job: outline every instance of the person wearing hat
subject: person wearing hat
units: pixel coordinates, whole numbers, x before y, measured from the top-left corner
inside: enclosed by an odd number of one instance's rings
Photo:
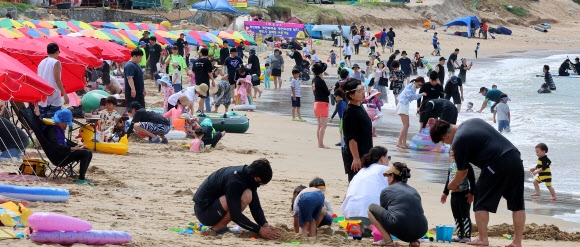
[[[185,35],[184,33],[180,33],[180,35],[178,39],[176,40],[175,45],[178,49],[178,54],[182,56],[183,57],[185,57],[185,49],[184,49],[188,44],[186,40],[185,39]]]
[[[129,106],[128,115],[132,117],[132,120],[129,128],[127,132],[127,135],[133,134],[134,130],[149,137],[149,143],[163,143],[165,144],[169,142],[165,136],[171,130],[170,121],[165,118],[160,114],[152,111],[147,111],[137,102],[132,102]]]
[[[192,69],[195,75],[196,80],[195,81],[197,86],[204,84],[209,88],[211,81],[211,87],[215,87],[215,79],[213,75],[213,67],[211,62],[208,57],[209,52],[207,48],[202,48],[199,54],[200,58],[196,60],[194,64]],[[205,102],[206,107],[206,111],[211,111],[210,99],[209,95],[201,95],[200,93],[200,98],[204,99],[200,101],[198,110],[203,111],[203,106]]]
[[[355,63],[352,67],[353,71],[351,78],[354,78],[359,80],[364,81],[364,74],[360,71],[360,67],[359,65]]]
[[[376,89],[372,89],[369,94],[365,99],[365,102],[367,106],[366,110],[367,114],[372,121],[379,119],[382,114],[381,112],[381,108],[384,104],[379,98],[381,97],[382,93]],[[377,127],[373,126],[372,133],[372,137],[377,137],[376,132],[376,128]]]
[[[199,103],[198,112],[201,112],[203,115],[203,106],[206,99],[207,98],[209,98],[209,86],[206,84],[201,84],[197,86],[196,85],[195,90],[200,99]]]
[[[44,101],[38,102],[38,105],[40,117],[48,118],[53,116],[56,111],[60,109],[63,104],[67,105],[69,103],[69,99],[63,85],[61,77],[62,69],[61,63],[58,59],[60,52],[59,46],[55,43],[51,43],[46,46],[48,56],[42,60],[38,66],[37,74],[52,87],[54,88],[54,92],[45,99]]]
[[[130,61],[126,63],[124,67],[125,93],[125,98],[128,104],[132,102],[137,102],[144,107],[145,104],[145,98],[146,92],[144,84],[144,79],[143,72],[141,68],[138,64],[141,60],[144,54],[140,49],[136,49],[131,52],[131,57]]]
[[[192,103],[186,95],[181,95],[178,99],[177,104],[176,106],[170,109],[165,113],[163,115],[164,118],[170,119],[171,123],[172,122],[176,119],[182,118],[183,113],[185,109],[191,105]]]
[[[164,93],[164,112],[166,112],[172,108],[172,106],[169,106],[168,99],[169,99],[171,95],[175,94],[175,91],[168,76],[164,76],[159,79],[157,79],[157,83],[161,85],[163,89]]]
[[[489,212],[495,213],[502,197],[506,200],[507,209],[511,211],[514,229],[512,242],[508,246],[522,246],[522,242],[526,216],[524,194],[525,173],[520,151],[503,135],[483,119],[477,118],[471,118],[458,125],[451,124],[443,120],[437,120],[435,124],[430,131],[431,140],[436,143],[441,142],[451,145],[451,149],[454,153],[457,170],[455,177],[449,182],[447,188],[452,191],[456,190],[458,186],[467,176],[470,165],[476,166],[482,170],[474,188],[473,210],[475,215],[479,236],[477,240],[472,240],[469,244],[479,246],[489,246],[488,228]]]
[[[445,99],[450,100],[452,99],[457,108],[457,111],[460,112],[461,110],[461,106],[463,99],[464,101],[463,92],[463,80],[454,75],[446,82],[444,89],[445,96],[444,97]]]
[[[368,208],[368,215],[371,222],[379,231],[384,238],[374,244],[381,245],[394,246],[391,236],[392,235],[405,242],[410,242],[409,246],[416,247],[420,246],[419,240],[425,233],[428,229],[428,222],[424,214],[420,195],[416,189],[406,183],[411,176],[410,172],[411,170],[405,163],[395,162],[382,174],[388,180],[388,186],[381,191],[380,196],[380,205],[373,203]]]
[[[444,67],[446,59],[444,57],[440,57],[439,60],[439,62],[435,68],[435,70],[433,71],[437,72],[439,83],[442,84],[445,82],[445,69]]]
[[[157,65],[160,61],[161,62],[165,65],[165,61],[161,61],[161,53],[162,55],[163,48],[157,42],[157,40],[155,36],[151,36],[153,37],[148,38],[148,47],[145,48],[146,52],[145,54],[147,58],[147,66],[149,67],[151,75],[151,78],[155,78],[155,75],[159,73],[166,73],[166,71],[159,71]],[[158,87],[158,91],[160,91],[162,87]]]
[[[249,73],[252,77],[253,98],[260,97],[261,97],[262,93],[262,90],[258,89],[261,82],[260,78],[261,72],[260,65],[260,61],[257,55],[256,56],[256,51],[253,47],[251,50],[250,48],[248,60]]]
[[[501,99],[501,95],[504,93],[498,89],[493,89],[489,90],[485,87],[481,87],[479,92],[483,97],[484,95],[485,99],[482,104],[481,108],[477,112],[477,113],[481,113],[485,107],[486,107],[489,100],[493,101],[494,103],[491,107],[491,113],[494,113],[495,109],[495,108],[500,101]]]
[[[457,47],[454,52],[452,54],[451,53],[447,62],[447,66],[448,72],[450,77],[454,75],[455,69],[459,67],[459,63],[457,61],[457,56],[459,52],[459,50]]]
[[[150,42],[150,32],[147,30],[145,30],[142,34],[142,36],[139,41],[139,43],[144,42],[146,43],[144,44],[149,44]]]
[[[175,93],[168,97],[167,101],[168,105],[168,110],[175,107],[178,103],[177,103],[179,99],[182,95],[184,95],[188,97],[190,104],[185,108],[189,111],[187,112],[193,113],[194,111],[194,103],[197,99],[198,92],[196,91],[196,87],[194,86],[190,86],[180,91]]]
[[[400,148],[408,148],[407,141],[408,130],[410,125],[409,122],[409,107],[410,103],[414,100],[419,100],[422,96],[426,96],[428,94],[424,92],[415,93],[417,88],[422,88],[425,82],[423,77],[420,76],[410,82],[402,91],[397,98],[398,102],[396,106],[396,114],[400,116],[403,126],[400,132],[399,138],[396,146]]]
[[[43,129],[43,133],[47,140],[55,146],[59,153],[59,157],[66,157],[59,163],[64,165],[74,161],[80,161],[79,175],[75,182],[81,184],[90,184],[86,180],[85,176],[92,158],[92,152],[84,148],[83,144],[79,145],[65,137],[66,136],[65,132],[66,128],[73,125],[73,119],[72,112],[68,109],[65,108],[57,111],[52,118],[54,125],[48,125]]]
[[[224,60],[224,65],[226,66],[228,77],[228,81],[230,85],[231,97],[232,101],[235,100],[235,94],[236,74],[238,69],[243,66],[243,62],[241,58],[237,56],[237,50],[235,47],[230,49],[230,50],[229,54],[231,55]]]
[[[387,60],[386,66],[389,70],[393,70],[392,66],[391,64],[396,60],[396,56],[400,54],[400,51],[399,50],[395,50],[395,51],[390,57],[389,55],[388,62]]]
[[[502,94],[500,97],[500,102],[497,106],[494,112],[494,123],[498,122],[498,131],[503,133],[504,129],[506,132],[510,132],[510,124],[511,116],[510,112],[509,107],[506,102],[511,100],[506,94]],[[497,116],[497,121],[496,118],[496,114]]]

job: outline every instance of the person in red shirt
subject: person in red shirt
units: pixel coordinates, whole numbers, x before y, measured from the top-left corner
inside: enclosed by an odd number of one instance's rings
[[[483,23],[483,27],[482,25],[483,31],[484,40],[485,39],[487,39],[488,27],[488,25],[486,21],[484,19]]]

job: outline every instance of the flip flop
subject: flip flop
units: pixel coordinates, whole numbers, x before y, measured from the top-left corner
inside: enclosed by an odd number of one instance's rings
[[[76,182],[74,183],[82,185],[87,185],[94,186],[94,184],[93,183],[86,180],[80,180],[78,179],[74,181]]]

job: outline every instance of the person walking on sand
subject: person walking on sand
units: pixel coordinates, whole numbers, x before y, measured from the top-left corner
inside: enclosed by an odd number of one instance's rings
[[[219,234],[225,233],[229,231],[227,224],[232,221],[247,230],[258,234],[265,239],[277,239],[280,235],[274,226],[270,225],[267,221],[260,203],[257,190],[262,185],[266,185],[271,181],[273,174],[270,162],[266,159],[262,158],[252,162],[250,165],[224,167],[216,171],[207,177],[198,188],[193,198],[195,215],[200,222],[209,227],[208,234],[212,232]],[[243,213],[244,209],[249,206],[256,224],[249,220]]]
[[[431,54],[433,56],[435,56],[437,54],[438,48],[438,39],[437,34],[438,34],[436,31],[432,37],[432,44],[434,49]]]
[[[533,184],[535,189],[535,193],[530,196],[541,196],[540,192],[539,183],[544,182],[550,193],[552,197],[549,199],[553,201],[557,199],[555,191],[552,186],[552,176],[550,166],[551,166],[551,162],[547,155],[548,149],[547,145],[543,143],[539,143],[535,148],[536,153],[538,157],[537,165],[529,171],[534,175],[538,175],[534,180]]]
[[[328,117],[329,113],[329,98],[332,88],[329,89],[325,82],[323,78],[323,74],[327,68],[326,64],[322,63],[316,63],[312,66],[312,70],[316,77],[312,81],[312,90],[313,88],[315,102],[314,103],[314,113],[318,123],[317,132],[318,148],[328,148],[323,144],[324,138],[325,130],[327,126]]]
[[[449,182],[448,189],[452,191],[457,190],[458,186],[467,176],[470,163],[480,168],[481,173],[474,189],[475,195],[473,209],[475,213],[476,222],[479,234],[478,239],[467,244],[478,246],[489,246],[488,232],[489,212],[495,213],[502,197],[506,198],[508,210],[512,211],[514,233],[512,242],[506,247],[521,247],[526,217],[524,197],[524,169],[519,150],[506,138],[484,120],[478,118],[474,118],[465,121],[459,125],[451,124],[443,120],[438,120],[429,132],[434,143],[442,142],[446,144],[450,144],[454,153],[457,167],[455,178]]]

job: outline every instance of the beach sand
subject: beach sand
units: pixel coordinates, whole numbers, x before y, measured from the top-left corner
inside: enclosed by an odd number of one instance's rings
[[[257,112],[247,112],[251,125],[246,134],[227,134],[214,151],[193,153],[183,146],[189,140],[171,140],[168,145],[146,143],[142,141],[131,142],[129,153],[123,156],[95,153],[87,177],[95,186],[74,184],[70,179],[55,181],[2,182],[9,184],[67,188],[71,191],[71,199],[65,203],[32,202],[29,208],[36,212],[54,212],[76,217],[91,222],[94,229],[127,231],[133,235],[133,241],[128,246],[277,246],[286,241],[299,241],[308,246],[367,246],[371,243],[369,239],[361,241],[346,240],[342,237],[323,235],[314,239],[305,239],[283,229],[282,239],[269,241],[260,239],[250,240],[248,233],[239,238],[229,234],[217,237],[203,237],[199,235],[183,235],[170,231],[169,228],[182,228],[190,221],[197,221],[193,212],[192,197],[198,187],[207,176],[221,167],[248,164],[259,158],[267,158],[271,162],[274,172],[272,181],[258,190],[267,219],[271,224],[292,226],[290,203],[294,187],[301,184],[305,185],[317,175],[326,181],[330,199],[336,214],[341,215],[340,210],[341,201],[347,188],[347,178],[344,171],[339,148],[321,149],[316,148],[316,123],[312,121],[304,123],[290,121],[290,117],[265,113],[259,107]],[[561,36],[552,36],[559,41],[549,44],[544,42],[543,33],[532,31],[524,35],[505,36],[497,35],[495,40],[469,39],[442,35],[443,55],[448,56],[452,48],[458,47],[470,57],[476,42],[483,42],[480,51],[481,56],[505,56],[522,51],[536,49],[569,50],[577,39],[571,36],[576,25],[562,31]],[[405,154],[396,150],[394,146],[386,145],[394,161],[406,162],[413,170],[409,184],[419,190],[430,228],[443,224],[453,224],[453,219],[449,205],[439,203],[444,184],[426,182],[426,169],[416,169],[430,165],[403,158]],[[525,239],[524,246],[578,246],[578,242],[556,241],[551,239],[565,239],[567,232],[580,228],[580,223],[568,222],[546,216],[527,214],[527,223],[553,224],[566,233],[553,234],[547,230],[542,234],[529,233],[526,237],[549,241]],[[429,54],[431,33],[410,29],[406,32],[398,29],[396,49],[406,50],[411,54],[418,50],[423,54]],[[497,213],[490,216],[490,226],[511,222],[511,215],[503,200]],[[157,93],[152,81],[146,81],[148,92],[146,100],[152,106],[159,107],[163,95]],[[326,132],[325,143],[330,146],[339,140],[337,127],[329,127]],[[1,244],[24,246],[39,246],[31,241],[19,240],[4,240]],[[330,42],[324,41],[323,45],[314,47],[323,52],[319,56],[325,61],[326,52],[331,49]],[[492,246],[503,246],[511,241],[499,237],[493,237],[490,241]],[[14,172],[18,166],[0,165],[0,172]],[[284,78],[289,78],[291,60],[287,58]],[[425,243],[421,246],[453,246],[448,243]],[[507,229],[496,230],[496,236],[509,233]],[[542,206],[531,203],[527,203],[528,210]],[[309,94],[309,85],[304,85],[301,92]],[[362,60],[367,58],[362,53],[353,59]],[[560,27],[554,27],[549,34],[554,33]],[[513,31],[528,31],[521,27]],[[338,225],[333,225],[333,230],[338,230]],[[266,57],[266,53],[261,53],[260,58]],[[282,87],[288,88],[286,80]],[[248,209],[246,215],[251,216]]]

